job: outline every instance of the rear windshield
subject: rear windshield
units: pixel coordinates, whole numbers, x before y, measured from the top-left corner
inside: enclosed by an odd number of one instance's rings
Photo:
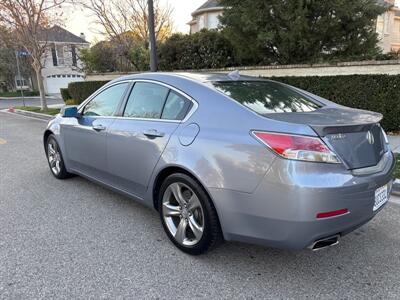
[[[213,86],[218,90],[224,93],[231,98],[252,110],[260,114],[291,112],[311,112],[321,107],[321,105],[314,102],[305,96],[286,86],[275,82],[265,81],[230,81],[228,82],[212,82]]]

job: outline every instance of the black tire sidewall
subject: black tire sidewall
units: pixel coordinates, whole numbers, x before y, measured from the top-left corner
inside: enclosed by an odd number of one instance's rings
[[[167,177],[162,184],[158,196],[158,208],[162,225],[166,233],[175,246],[187,253],[194,255],[198,255],[207,251],[214,243],[217,238],[216,234],[219,229],[214,227],[218,226],[211,216],[211,214],[215,214],[215,210],[207,194],[199,183],[188,175],[180,173],[176,173]],[[204,217],[204,229],[202,238],[198,243],[192,246],[185,246],[178,243],[169,231],[165,223],[162,212],[163,196],[167,187],[176,182],[180,182],[189,186],[196,194],[202,206]]]

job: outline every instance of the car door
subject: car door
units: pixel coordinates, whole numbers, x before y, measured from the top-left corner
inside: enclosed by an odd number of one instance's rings
[[[193,105],[192,101],[188,99],[183,95],[176,91],[172,90],[168,87],[158,83],[141,81],[137,81],[134,85],[127,99],[122,117],[117,119],[111,126],[107,138],[107,158],[110,174],[112,174],[115,186],[125,191],[138,197],[142,197],[146,191],[151,175],[171,136]]]
[[[113,85],[103,90],[95,96],[82,108],[80,117],[69,121],[61,126],[61,133],[64,137],[66,153],[70,168],[89,176],[102,181],[107,181],[106,146],[106,138],[108,130],[120,108],[124,96],[130,84],[129,82],[121,82]]]

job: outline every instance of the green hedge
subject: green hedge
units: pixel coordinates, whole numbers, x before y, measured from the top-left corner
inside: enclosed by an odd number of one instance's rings
[[[351,107],[379,112],[383,114],[382,126],[388,131],[396,131],[400,130],[400,75],[348,75],[344,76],[325,76],[321,77],[317,76],[301,77],[272,77],[271,79],[278,81],[303,89],[340,104]]]
[[[82,81],[80,82],[73,82],[68,85],[68,91],[71,97],[71,99],[75,99],[75,104],[77,105],[81,103],[97,90],[110,81]]]
[[[61,88],[60,90],[61,96],[64,102],[70,99],[72,99],[72,98],[69,92],[68,88]]]

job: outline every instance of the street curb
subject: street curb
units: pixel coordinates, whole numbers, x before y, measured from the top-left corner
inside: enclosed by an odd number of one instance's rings
[[[14,113],[21,115],[35,118],[43,120],[50,120],[56,117],[54,116],[53,116],[45,114],[33,112],[21,110],[16,108]]]
[[[400,179],[395,179],[394,183],[393,184],[392,190],[392,194],[399,196],[400,196]]]
[[[22,97],[0,97],[0,101],[3,100],[21,100],[22,102]],[[26,96],[23,98],[28,99],[32,99],[36,100],[41,99],[40,96]],[[46,96],[46,99],[56,100],[60,100],[63,98],[59,97],[51,96]]]

